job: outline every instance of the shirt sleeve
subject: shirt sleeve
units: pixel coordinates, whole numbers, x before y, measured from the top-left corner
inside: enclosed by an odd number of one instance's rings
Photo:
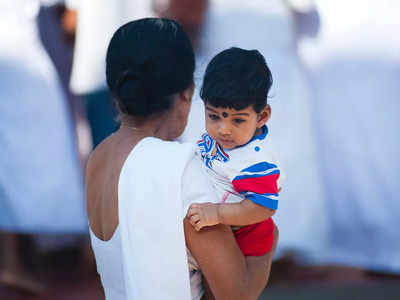
[[[278,209],[278,200],[280,189],[278,183],[280,175],[280,171],[276,164],[270,163],[264,161],[264,162],[257,163],[240,171],[240,172],[237,176],[233,178],[232,183],[235,191],[241,194],[246,198],[260,205],[268,208],[274,210]]]
[[[182,191],[183,213],[183,217],[185,217],[188,209],[191,204],[196,203],[203,203],[207,202],[218,203],[217,196],[212,183],[210,179],[209,179],[205,170],[205,166],[198,155],[195,155],[187,165],[184,171],[182,181]]]

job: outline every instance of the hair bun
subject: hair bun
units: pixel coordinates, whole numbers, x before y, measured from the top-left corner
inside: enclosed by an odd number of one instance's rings
[[[164,111],[170,108],[175,100],[175,94],[184,90],[192,84],[195,64],[194,54],[191,42],[181,26],[175,21],[167,19],[153,18],[144,18],[127,23],[119,28],[114,34],[110,41],[107,51],[106,60],[106,73],[107,83],[112,93],[115,106],[122,113],[134,116],[146,116]]]
[[[121,75],[118,79],[114,90],[115,92],[115,96],[120,100],[119,102],[120,110],[125,113],[137,115],[141,115],[146,114],[148,110],[147,99],[146,87],[144,86],[144,82],[143,74],[139,74],[139,72],[125,71]]]

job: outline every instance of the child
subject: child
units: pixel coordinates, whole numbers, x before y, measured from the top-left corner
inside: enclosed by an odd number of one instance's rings
[[[267,102],[268,93],[272,83],[272,76],[263,56],[256,50],[249,51],[238,48],[230,48],[220,53],[213,58],[207,67],[200,95],[205,104],[206,124],[206,132],[198,143],[198,154],[206,168],[207,172],[212,180],[220,203],[192,204],[186,215],[197,231],[206,226],[221,224],[232,225],[237,242],[244,255],[251,256],[263,255],[271,249],[273,242],[273,236],[274,224],[271,218],[278,206],[279,183],[280,171],[268,148],[268,130],[265,124],[270,117],[271,109]]]

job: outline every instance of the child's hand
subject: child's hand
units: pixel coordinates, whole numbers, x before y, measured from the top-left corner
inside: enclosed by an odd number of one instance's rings
[[[189,220],[193,227],[198,231],[202,228],[206,226],[211,226],[219,224],[218,209],[218,204],[210,203],[204,203],[200,204],[192,204],[189,208],[186,216]]]

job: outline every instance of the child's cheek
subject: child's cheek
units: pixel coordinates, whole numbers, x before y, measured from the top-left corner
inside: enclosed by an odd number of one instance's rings
[[[207,120],[206,123],[206,130],[209,135],[214,139],[215,139],[216,126],[209,123],[211,122]]]

